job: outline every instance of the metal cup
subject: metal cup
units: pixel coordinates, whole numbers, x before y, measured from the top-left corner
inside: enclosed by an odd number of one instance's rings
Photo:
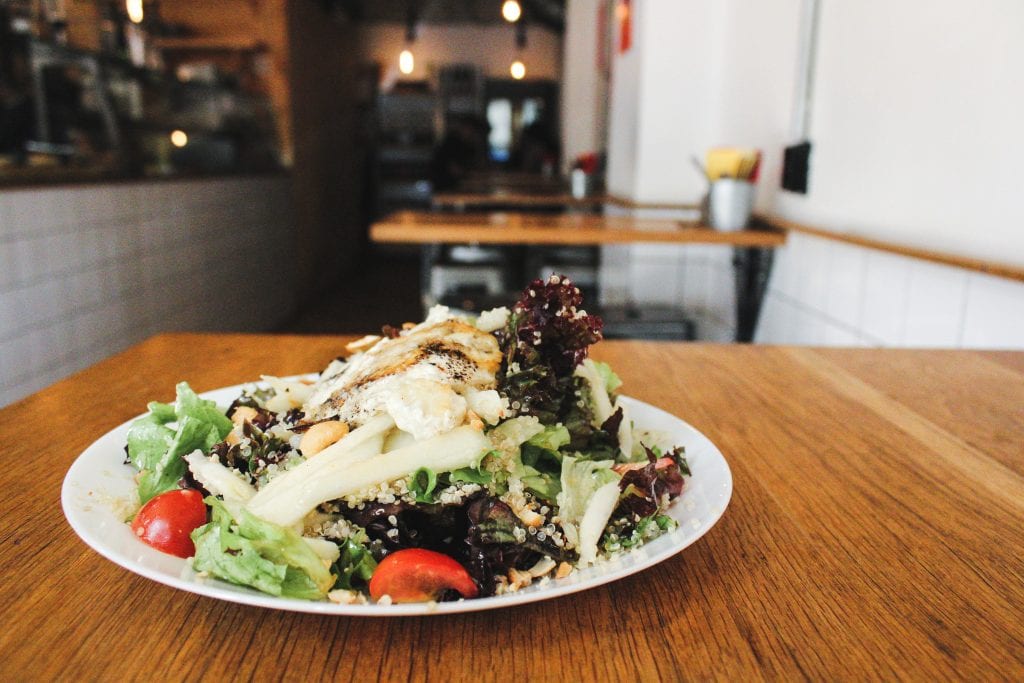
[[[711,183],[709,194],[709,203],[708,218],[710,226],[721,231],[734,231],[741,230],[747,227],[752,213],[754,194],[754,185],[749,181],[730,178],[721,178]]]

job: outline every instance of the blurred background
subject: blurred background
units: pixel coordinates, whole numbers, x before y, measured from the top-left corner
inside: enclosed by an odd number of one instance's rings
[[[466,211],[443,198],[458,193],[488,197],[490,211],[706,222],[713,150],[752,150],[752,226],[787,231],[760,286],[754,342],[822,345],[1024,348],[1024,210],[1020,197],[1024,110],[1024,5],[1014,0],[863,1],[789,0],[699,2],[688,0],[0,0],[0,406],[156,333],[179,330],[363,333],[421,317],[426,291],[453,305],[510,300],[526,282],[508,275],[510,261],[560,265],[578,277],[611,321],[624,310],[620,335],[729,343],[737,333],[737,252],[714,245],[627,244],[532,254],[452,249],[428,263],[420,245],[373,242],[369,226],[399,211]],[[528,208],[504,203],[512,194],[546,198]],[[504,279],[494,288],[484,267],[497,263]]]

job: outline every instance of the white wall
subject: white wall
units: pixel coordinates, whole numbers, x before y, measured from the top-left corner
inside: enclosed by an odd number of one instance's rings
[[[801,0],[721,0],[717,2],[637,0],[634,50],[614,60],[611,105],[610,165],[618,187],[640,201],[694,201],[705,191],[687,158],[717,144],[756,145],[766,152],[757,205],[814,226],[1024,267],[1024,202],[1018,201],[1024,140],[1024,90],[1018,83],[1024,71],[1024,4],[1016,0],[934,0],[822,2],[810,134],[814,146],[808,196],[780,192],[781,151],[789,139],[795,81]]]
[[[563,157],[567,169],[577,157],[585,153],[602,151],[605,147],[607,86],[606,75],[599,67],[599,31],[601,23],[599,14],[608,14],[607,4],[602,0],[568,0],[566,7],[566,30],[563,41],[562,116],[561,114]]]
[[[718,144],[756,145],[766,151],[758,197],[758,209],[826,229],[1019,266],[1024,265],[1024,207],[1019,189],[1024,144],[1024,89],[1017,84],[1024,69],[1024,4],[1010,0],[869,2],[823,2],[810,131],[813,146],[809,194],[803,197],[778,190],[782,147],[789,144],[801,9],[801,0],[725,1],[720,2],[636,0],[636,52],[614,60],[609,143],[610,176],[619,192],[641,200],[696,200],[704,189],[683,166],[688,156]],[[823,241],[797,236],[794,246],[780,250],[758,338],[763,341],[867,344],[1024,347],[1016,321],[1024,318],[1024,285],[916,262],[874,272],[897,274],[892,296],[905,298],[897,334],[873,335],[873,317],[883,301],[866,292],[879,283],[864,275],[869,265],[887,261],[871,250],[841,246],[803,248]],[[1000,302],[1004,314],[995,318],[972,307],[987,296]],[[829,291],[857,286],[840,316]],[[644,268],[635,269],[628,297],[649,289]],[[834,324],[849,334],[819,334],[822,324]],[[948,321],[946,327],[914,323],[938,316]],[[690,102],[700,102],[705,114],[686,112]],[[919,294],[927,290],[948,294],[935,300]],[[814,281],[814,286],[792,288],[784,283]],[[912,283],[904,296],[900,277]],[[664,67],[675,59],[680,66],[673,71]],[[638,83],[617,78],[638,74]]]
[[[1024,266],[1024,203],[1021,199],[1024,145],[1024,4],[1018,0],[906,0],[896,3],[879,0],[822,3],[814,103],[811,112],[812,166],[808,196],[779,196],[778,209],[789,217],[812,224],[950,253]]]
[[[616,49],[612,64],[612,85],[610,97],[608,153],[609,157],[608,186],[610,192],[640,201],[685,203],[698,200],[704,191],[703,181],[690,162],[690,155],[701,155],[712,135],[714,116],[710,102],[716,96],[718,63],[712,54],[719,25],[720,6],[711,2],[633,2],[633,46],[621,55]]]
[[[801,13],[801,0],[769,0],[755,3],[730,1],[721,3],[719,42],[714,51],[715,59],[720,65],[718,75],[719,83],[710,109],[714,112],[707,146],[728,144],[762,149],[761,179],[757,189],[757,205],[760,210],[772,209],[780,192],[783,147],[790,142],[790,129],[796,83]]]
[[[714,50],[721,44],[718,38],[722,5],[717,2],[633,2],[637,9],[635,47],[642,52],[641,85],[635,200],[652,202],[690,202],[704,193],[704,181],[689,160],[692,154],[700,154],[715,133],[716,110],[709,105],[716,97],[720,82],[718,74],[720,63]]]
[[[0,191],[0,407],[157,333],[176,330],[255,331],[273,329],[291,314],[295,294],[289,178],[278,177],[146,182]]]
[[[419,80],[431,78],[441,66],[458,63],[474,64],[481,67],[486,77],[510,78],[509,66],[517,57],[523,61],[527,70],[526,79],[558,79],[561,73],[562,57],[560,36],[538,26],[528,28],[526,49],[520,50],[516,47],[514,29],[510,26],[478,25],[423,25],[418,27],[416,39],[411,49],[414,56],[414,73],[407,77],[398,73],[398,55],[406,47],[405,36],[406,30],[404,24],[374,24],[360,28],[357,47],[363,60],[382,64],[382,80],[389,83],[399,78]]]

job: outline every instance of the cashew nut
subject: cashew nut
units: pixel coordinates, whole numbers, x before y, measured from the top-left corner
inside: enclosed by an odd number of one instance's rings
[[[251,422],[258,417],[258,413],[254,408],[246,406],[238,406],[232,414],[230,420],[237,426],[241,426],[246,421]]]
[[[348,434],[349,430],[348,425],[344,422],[333,420],[318,423],[309,428],[303,435],[298,448],[306,458],[310,457],[330,446]]]
[[[544,517],[536,512],[527,508],[525,508],[516,513],[517,515],[526,526],[535,528],[541,526],[544,521]]]

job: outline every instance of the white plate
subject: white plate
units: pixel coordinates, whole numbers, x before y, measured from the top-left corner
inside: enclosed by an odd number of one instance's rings
[[[691,473],[682,494],[668,511],[680,526],[633,551],[542,586],[536,584],[514,593],[479,599],[434,604],[346,605],[274,597],[251,589],[195,575],[184,560],[160,552],[140,542],[117,514],[118,503],[130,500],[134,487],[134,469],[124,464],[126,436],[130,421],[103,435],[78,457],[63,480],[62,509],[73,530],[92,548],[111,561],[139,575],[188,592],[248,605],[311,613],[362,616],[386,616],[455,613],[507,607],[571,594],[626,577],[667,559],[695,542],[715,524],[725,510],[732,493],[732,474],[720,451],[702,433],[683,421],[646,403],[626,398],[627,405],[636,426],[665,433],[672,444],[685,446]],[[242,384],[201,394],[225,407],[238,395]]]

